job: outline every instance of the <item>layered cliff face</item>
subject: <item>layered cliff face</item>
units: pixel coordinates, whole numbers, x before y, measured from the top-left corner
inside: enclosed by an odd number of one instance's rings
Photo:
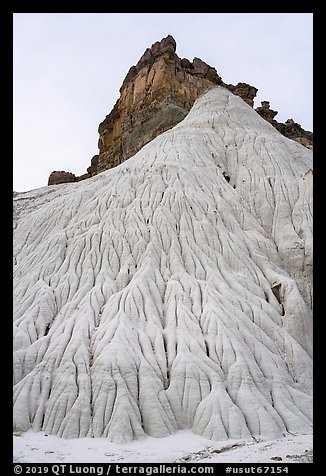
[[[196,434],[217,440],[259,437],[279,438],[290,432],[307,433],[312,431],[312,152],[296,142],[286,138],[242,100],[218,84],[198,99],[185,119],[152,141],[126,162],[79,183],[68,183],[14,195],[14,427],[17,432],[32,428],[68,438],[91,436],[122,442],[147,436],[163,437],[188,427]]]
[[[186,58],[180,59],[176,53],[176,43],[172,36],[168,36],[145,51],[138,63],[129,70],[120,90],[120,97],[113,110],[99,126],[99,155],[94,157],[88,172],[92,175],[117,165],[132,156],[147,143],[158,135],[174,126],[186,116],[197,98],[205,92],[217,85],[223,85],[244,99],[248,104],[252,106],[257,89],[245,83],[240,83],[236,86],[224,84],[216,70],[197,57],[191,62]]]
[[[146,50],[136,65],[131,67],[120,89],[120,97],[111,112],[99,126],[98,154],[94,155],[87,170],[87,174],[78,177],[68,172],[56,171],[51,174],[48,181],[49,185],[71,181],[79,181],[116,166],[131,157],[156,136],[169,129],[185,118],[197,98],[204,93],[217,85],[221,85],[240,97],[253,108],[255,95],[258,90],[254,86],[241,82],[236,85],[225,84],[215,69],[198,58],[194,58],[192,62],[185,58],[181,59],[176,53],[176,41],[169,35]],[[274,120],[270,123],[284,135],[298,141],[308,147],[312,147],[312,133],[306,133],[297,123],[294,128],[290,123],[283,125]],[[265,107],[255,109],[260,114],[266,119]]]
[[[215,69],[210,67],[196,57],[192,63],[187,60],[181,60],[175,53],[176,44],[173,37],[169,36],[160,42],[155,43],[151,48],[147,49],[135,67],[132,67],[126,77],[120,90],[121,95],[113,110],[99,126],[99,154],[97,159],[92,162],[89,172],[93,175],[109,168],[114,167],[133,155],[143,146],[155,137],[184,119],[198,96],[212,87],[222,82]]]

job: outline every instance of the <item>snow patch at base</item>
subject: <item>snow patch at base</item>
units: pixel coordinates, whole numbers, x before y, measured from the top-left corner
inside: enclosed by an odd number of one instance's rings
[[[156,438],[148,437],[143,441],[135,441],[121,445],[113,443],[104,438],[83,438],[68,440],[49,435],[42,432],[35,433],[31,430],[18,437],[14,437],[14,463],[21,463],[159,463],[195,463],[206,464],[224,462],[239,462],[274,463],[279,460],[283,463],[312,462],[312,435],[293,435],[282,439],[257,441],[253,440],[229,440],[222,442],[215,442],[198,436],[187,430],[183,430],[164,438]]]

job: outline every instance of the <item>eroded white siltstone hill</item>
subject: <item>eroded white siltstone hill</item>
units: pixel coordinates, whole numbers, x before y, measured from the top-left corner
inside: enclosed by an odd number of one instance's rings
[[[17,432],[31,428],[63,437],[105,436],[117,443],[147,436],[163,437],[183,428],[191,428],[194,433],[217,440],[262,436],[278,437],[291,432],[311,432],[312,421],[312,152],[301,145],[284,137],[238,97],[222,87],[216,87],[198,99],[187,117],[175,127],[156,138],[123,164],[82,182],[46,187],[14,196],[14,427]]]

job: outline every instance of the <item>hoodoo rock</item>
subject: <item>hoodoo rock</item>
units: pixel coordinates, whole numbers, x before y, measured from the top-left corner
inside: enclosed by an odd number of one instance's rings
[[[275,110],[270,109],[270,102],[268,101],[262,101],[260,107],[258,107],[255,109],[258,114],[273,125],[274,118],[278,113],[278,111],[273,111]]]
[[[149,436],[163,437],[185,428],[213,440],[265,438],[277,438],[293,433],[312,433],[312,151],[285,137],[243,100],[221,85],[215,84],[198,98],[184,119],[145,145],[128,160],[87,180],[46,187],[14,196],[14,428],[18,433],[31,429],[69,438],[89,436],[106,437],[118,443]],[[146,85],[151,84],[152,101],[163,115],[163,129],[173,115],[172,110],[185,111],[184,104],[194,99],[198,79],[211,84],[204,66],[192,66],[197,75],[186,71],[193,69],[184,60],[170,77],[176,85],[181,74],[185,101],[179,104],[166,83],[167,103],[154,86],[176,61],[173,40],[166,40],[162,56],[160,43],[153,47],[130,74],[122,89],[123,104],[132,106],[135,97],[139,106],[147,102]],[[120,131],[110,127],[128,114],[118,103],[116,120],[102,125],[103,148],[98,160],[98,172],[109,158],[103,144],[115,150],[133,150],[132,123]],[[144,132],[150,141],[149,117]],[[139,135],[141,131],[138,122],[133,124]],[[153,126],[159,130],[161,125],[153,119]]]
[[[261,102],[261,106],[255,109],[258,114],[270,123],[274,127],[286,137],[290,139],[294,140],[306,147],[312,150],[313,148],[313,133],[309,131],[305,131],[300,124],[294,122],[293,119],[288,119],[285,123],[281,123],[277,122],[274,118],[279,112],[270,109],[270,103],[266,101]]]

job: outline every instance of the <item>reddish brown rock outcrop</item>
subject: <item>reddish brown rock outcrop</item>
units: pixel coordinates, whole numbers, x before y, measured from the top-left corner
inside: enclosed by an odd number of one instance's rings
[[[258,90],[254,86],[241,82],[236,85],[225,84],[215,69],[198,58],[194,58],[192,62],[185,58],[180,58],[176,53],[176,43],[173,36],[169,35],[146,50],[136,65],[131,67],[120,89],[120,96],[110,113],[98,127],[99,139],[98,143],[99,153],[92,158],[91,163],[87,170],[87,174],[78,177],[67,172],[53,172],[49,179],[49,184],[81,180],[97,174],[105,170],[116,166],[135,154],[147,143],[163,132],[171,128],[183,119],[188,113],[197,98],[211,88],[219,85],[227,88],[232,92],[240,97],[253,108],[255,95]],[[311,148],[312,140],[312,133],[304,131],[298,124],[280,124],[272,118],[278,113],[269,109],[269,103],[265,100],[260,108],[255,110],[283,134]]]
[[[50,175],[48,181],[48,185],[60,184],[62,183],[75,182],[76,178],[75,174],[69,172],[63,171],[53,171]]]
[[[222,84],[222,80],[216,70],[198,58],[194,58],[193,63],[186,59],[180,59],[175,52],[176,44],[172,37],[168,36],[160,42],[156,42],[151,48],[147,49],[137,64],[130,69],[120,89],[120,97],[112,111],[99,126],[99,157],[93,160],[89,172],[93,175],[119,164],[136,153],[140,148],[160,134],[180,122],[188,113],[196,99],[203,93],[218,84]]]
[[[274,118],[279,112],[270,109],[270,103],[267,101],[262,101],[260,106],[255,109],[258,114],[273,125],[274,127],[286,137],[296,141],[302,145],[310,149],[313,149],[313,133],[309,131],[304,130],[301,125],[293,121],[293,119],[289,119],[283,123],[278,122]]]
[[[292,118],[286,120],[284,124],[282,123],[277,123],[275,127],[285,136],[289,138],[298,142],[304,146],[312,150],[313,148],[313,132],[307,131],[302,128],[300,124],[296,123]]]
[[[53,171],[50,175],[48,181],[48,185],[55,185],[64,183],[77,182],[85,179],[90,177],[91,176],[88,172],[80,176],[76,176],[75,174],[69,172],[63,171]]]
[[[246,83],[241,82],[236,85],[235,86],[231,84],[225,84],[223,83],[222,85],[228,88],[234,94],[240,96],[249,106],[253,107],[254,103],[254,99],[258,91],[258,89]]]

